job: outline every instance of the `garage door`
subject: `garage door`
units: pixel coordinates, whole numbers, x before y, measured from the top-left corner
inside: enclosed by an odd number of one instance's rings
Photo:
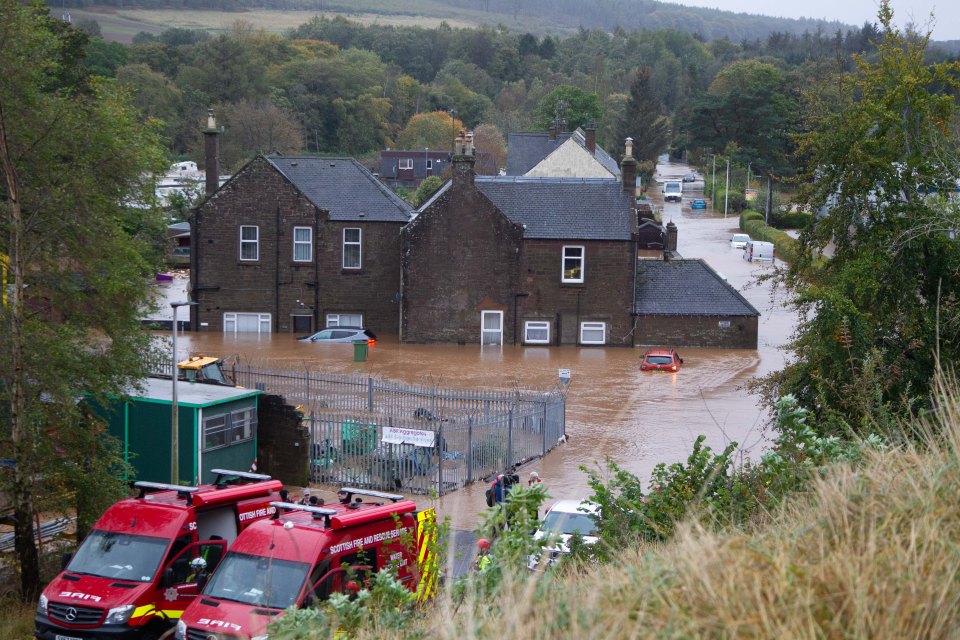
[[[229,312],[224,314],[224,322],[223,324],[225,333],[248,333],[269,334],[271,331],[271,315],[268,313],[251,313]]]

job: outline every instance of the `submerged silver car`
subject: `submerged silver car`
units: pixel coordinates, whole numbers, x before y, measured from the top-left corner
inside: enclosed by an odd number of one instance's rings
[[[351,343],[358,341],[364,340],[372,344],[376,339],[376,335],[371,331],[361,327],[344,327],[338,327],[326,328],[311,335],[298,338],[299,342]]]

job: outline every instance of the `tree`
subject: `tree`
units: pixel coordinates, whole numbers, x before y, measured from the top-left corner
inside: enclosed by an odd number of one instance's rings
[[[659,101],[651,89],[650,81],[652,70],[648,67],[640,67],[637,71],[619,130],[619,139],[624,140],[627,136],[634,139],[634,156],[644,167],[655,168],[656,158],[669,146],[671,133],[669,119],[662,114]],[[645,177],[649,179],[654,171],[647,170]]]
[[[568,85],[561,85],[550,92],[539,101],[533,113],[535,125],[538,129],[544,130],[549,129],[552,123],[559,118],[566,120],[568,130],[574,130],[589,121],[598,119],[601,114],[600,103],[596,94],[587,92],[577,87]]]
[[[50,17],[42,4],[0,0],[0,151],[1,254],[7,256],[8,288],[0,313],[0,404],[5,416],[0,455],[13,461],[13,469],[2,478],[14,505],[15,554],[19,562],[20,596],[26,602],[35,601],[40,591],[39,563],[32,528],[36,513],[34,485],[67,465],[80,463],[69,445],[83,416],[78,396],[103,401],[111,394],[120,395],[131,382],[144,376],[150,337],[139,327],[138,310],[147,303],[146,279],[154,267],[144,257],[146,239],[142,213],[129,214],[123,203],[148,202],[152,189],[144,177],[163,170],[163,157],[155,136],[113,84],[88,76],[83,66],[83,51],[87,36]],[[104,454],[103,447],[89,447],[82,455]]]
[[[224,134],[221,155],[223,163],[229,170],[234,170],[258,153],[268,153],[277,152],[287,155],[302,151],[304,138],[302,128],[292,113],[278,107],[267,99],[253,100],[243,100],[238,103],[225,106],[218,110],[223,114]]]
[[[463,122],[444,111],[436,111],[428,113],[422,113],[413,116],[398,137],[396,143],[398,148],[407,149],[415,149],[428,148],[437,150],[442,149],[452,149],[454,138],[463,127]]]
[[[795,393],[803,406],[818,407],[821,414],[834,415],[855,430],[874,429],[885,417],[901,415],[930,393],[930,383],[940,363],[954,362],[960,354],[960,279],[960,246],[948,231],[936,225],[949,205],[939,195],[955,187],[960,168],[957,139],[949,128],[958,118],[956,94],[960,88],[960,62],[927,65],[924,58],[930,35],[903,34],[893,26],[889,2],[884,0],[878,13],[883,32],[875,57],[856,56],[857,71],[829,80],[833,89],[812,88],[807,107],[814,116],[813,127],[797,142],[805,165],[799,202],[809,210],[821,212],[817,224],[800,235],[802,252],[783,279],[793,291],[801,322],[790,348],[795,358],[785,370],[767,379],[776,394]],[[832,257],[821,258],[821,250],[830,242],[836,247]],[[823,95],[831,98],[824,109]]]
[[[501,131],[494,124],[481,124],[474,129],[474,143],[477,157],[476,172],[481,175],[497,175],[499,170],[506,167],[507,153],[507,144]]]
[[[412,195],[411,200],[411,204],[415,207],[419,207],[431,197],[444,183],[443,179],[438,176],[427,176],[421,183],[417,189]]]
[[[792,148],[790,136],[796,129],[791,116],[797,110],[788,91],[785,78],[776,66],[756,60],[733,62],[719,72],[706,94],[694,103],[691,119],[692,146],[722,150],[732,143],[740,150],[735,160],[741,164],[752,163],[768,174],[783,175],[789,172],[792,165],[788,156]]]

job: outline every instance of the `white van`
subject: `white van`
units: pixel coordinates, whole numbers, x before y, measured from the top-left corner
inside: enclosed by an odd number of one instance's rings
[[[773,243],[753,240],[746,242],[743,253],[743,258],[749,262],[770,262],[772,265],[775,261],[775,248]]]
[[[663,197],[665,202],[675,201],[680,203],[682,200],[682,182],[678,181],[668,181],[664,183],[663,190]]]

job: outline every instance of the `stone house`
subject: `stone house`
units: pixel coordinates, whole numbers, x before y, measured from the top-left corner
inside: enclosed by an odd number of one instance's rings
[[[628,149],[623,165],[624,180],[571,178],[476,177],[472,141],[461,134],[453,160],[453,178],[430,199],[402,231],[401,340],[407,342],[441,342],[542,345],[570,344],[593,345],[632,345],[632,313],[636,267],[636,214],[632,204],[636,162]]]
[[[620,164],[596,143],[596,129],[594,123],[589,123],[571,133],[563,131],[559,120],[546,132],[525,132],[509,133],[508,141],[507,175],[537,177],[567,177],[621,179]]]
[[[708,347],[756,349],[758,342],[758,321],[760,314],[736,289],[727,282],[702,259],[664,260],[641,260],[638,265],[635,304],[636,323],[635,344],[668,347]]]
[[[198,331],[271,333],[286,332],[305,334],[325,326],[363,325],[377,332],[397,332],[400,283],[400,228],[409,221],[413,209],[352,158],[257,156],[195,209],[192,221],[191,294],[197,305],[191,307],[191,326]]]

